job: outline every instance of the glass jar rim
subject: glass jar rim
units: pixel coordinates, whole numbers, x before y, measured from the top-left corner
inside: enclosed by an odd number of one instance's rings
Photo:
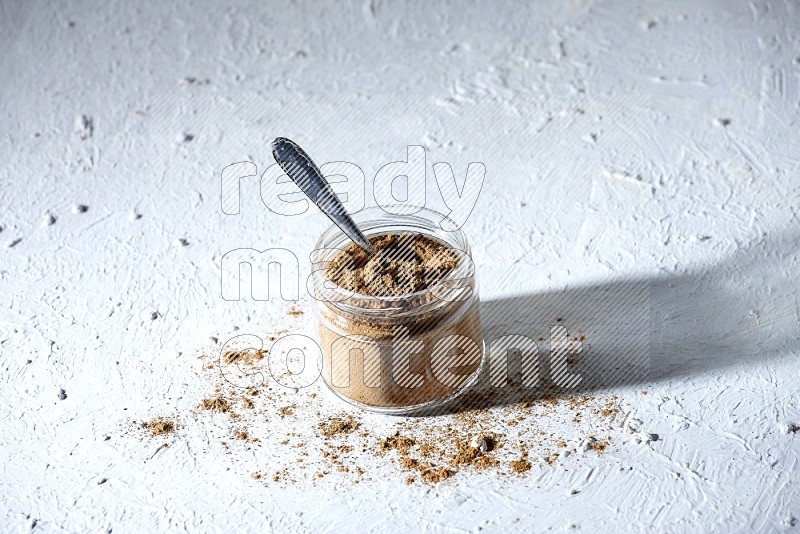
[[[434,285],[411,293],[399,296],[376,296],[353,292],[337,285],[325,275],[325,267],[313,271],[315,287],[318,282],[322,284],[325,292],[336,300],[326,298],[321,300],[341,309],[343,304],[351,311],[368,312],[373,310],[377,313],[398,312],[425,306],[424,300],[444,303],[453,302],[447,299],[425,299],[433,290],[445,288],[451,281],[474,277],[474,269],[470,256],[470,248],[464,233],[451,218],[436,211],[423,207],[410,207],[406,205],[388,205],[365,208],[351,215],[353,219],[366,237],[391,231],[393,227],[397,227],[397,231],[413,231],[438,239],[459,253],[461,260],[458,265]],[[316,265],[330,261],[332,252],[352,243],[337,225],[331,225],[322,234],[318,240],[312,253],[312,263]],[[365,305],[359,306],[347,306],[347,301],[357,299]],[[441,227],[444,221],[449,221],[456,230],[447,230]],[[326,282],[334,287],[325,287]],[[318,258],[319,253],[324,257]]]

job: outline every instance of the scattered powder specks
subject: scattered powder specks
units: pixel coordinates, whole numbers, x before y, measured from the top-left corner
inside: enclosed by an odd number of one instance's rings
[[[216,396],[204,399],[201,401],[200,408],[203,410],[210,410],[225,413],[229,412],[231,408],[231,403],[220,394],[217,394]]]
[[[531,462],[525,457],[521,457],[517,459],[510,461],[509,464],[513,472],[517,474],[521,474],[526,472],[530,470],[532,466]]]
[[[171,434],[176,430],[176,425],[173,420],[163,417],[159,417],[149,421],[141,423],[141,427],[147,431],[151,437],[162,436]]]
[[[321,432],[324,437],[331,437],[340,434],[348,434],[358,429],[360,424],[351,417],[345,418],[337,418],[320,423]]]
[[[281,416],[289,416],[294,415],[295,406],[293,405],[288,406],[279,407],[278,412]]]
[[[268,376],[268,347],[261,350],[228,350],[222,356],[211,354],[201,356],[213,394],[199,401],[200,410],[226,414],[232,424],[224,433],[217,433],[217,444],[241,464],[243,475],[266,484],[323,484],[335,473],[330,483],[341,484],[341,477],[356,485],[392,475],[402,484],[437,484],[459,479],[478,472],[497,477],[524,476],[538,464],[545,467],[564,461],[580,461],[585,455],[602,454],[611,446],[612,435],[599,435],[612,421],[623,432],[618,399],[613,395],[548,395],[544,397],[493,408],[469,409],[447,415],[432,417],[389,418],[347,410],[338,401],[318,396],[319,385],[299,390],[284,387],[269,379],[258,385],[238,388],[225,378],[240,379],[262,373]],[[166,427],[149,426],[152,435],[175,429],[171,420],[164,420]],[[262,337],[270,343],[289,330]],[[226,375],[217,371],[221,364]],[[185,416],[198,417],[194,411]]]

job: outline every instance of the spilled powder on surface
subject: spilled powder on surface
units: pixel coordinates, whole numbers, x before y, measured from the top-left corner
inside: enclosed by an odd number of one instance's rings
[[[548,468],[560,461],[580,461],[581,455],[605,453],[614,443],[613,427],[621,425],[621,410],[617,396],[604,394],[553,395],[503,406],[469,409],[453,414],[414,418],[378,416],[359,411],[325,395],[320,395],[319,383],[298,391],[286,388],[270,379],[259,385],[237,387],[227,380],[216,365],[204,363],[201,367],[204,383],[199,387],[210,392],[200,400],[197,409],[178,415],[192,424],[220,424],[228,428],[208,445],[224,450],[233,469],[242,469],[242,475],[265,484],[318,484],[331,475],[341,482],[341,476],[353,483],[368,483],[394,476],[399,483],[428,485],[461,480],[478,474],[491,477],[520,477]],[[225,375],[243,377],[262,370],[266,376],[268,351],[233,350],[223,353],[221,361]],[[173,420],[157,418],[146,424],[152,437],[175,433],[178,441],[181,437]],[[202,355],[200,359],[208,361],[213,357]]]

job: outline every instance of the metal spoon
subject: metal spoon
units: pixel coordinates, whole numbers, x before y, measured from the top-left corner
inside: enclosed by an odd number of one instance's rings
[[[294,181],[315,205],[354,242],[369,255],[375,252],[374,248],[358,228],[318,168],[304,150],[294,142],[286,138],[278,137],[271,144],[274,159],[288,176]]]

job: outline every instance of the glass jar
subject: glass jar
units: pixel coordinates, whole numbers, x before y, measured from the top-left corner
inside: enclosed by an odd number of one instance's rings
[[[323,380],[332,392],[347,402],[367,410],[384,413],[403,414],[425,411],[443,406],[471,386],[482,372],[485,350],[480,321],[478,290],[468,242],[462,231],[444,231],[440,225],[445,216],[429,209],[422,209],[411,215],[392,215],[379,208],[367,208],[354,215],[353,219],[367,238],[394,233],[422,235],[458,254],[458,263],[439,280],[422,290],[400,296],[375,296],[355,293],[337,285],[328,276],[326,266],[352,242],[334,225],[322,234],[312,255],[313,269],[312,277],[315,314],[319,327]]]

